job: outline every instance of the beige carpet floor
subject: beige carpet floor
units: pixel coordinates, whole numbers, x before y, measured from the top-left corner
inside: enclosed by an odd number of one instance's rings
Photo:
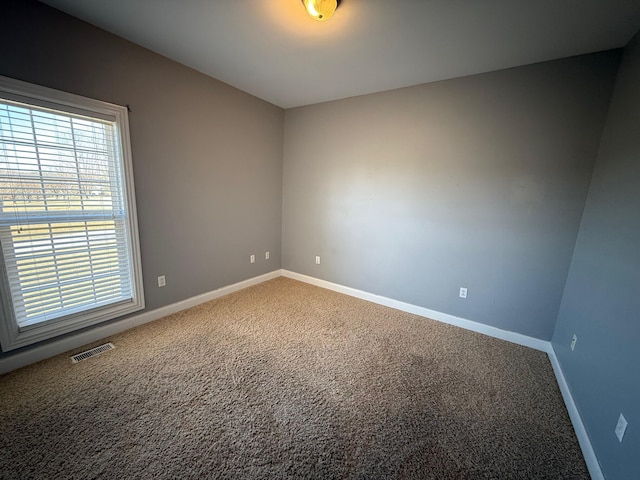
[[[74,365],[65,354],[0,377],[0,477],[4,479],[284,479],[403,479],[544,479],[589,478],[580,450],[546,354],[288,279],[278,278],[109,338],[117,349]]]

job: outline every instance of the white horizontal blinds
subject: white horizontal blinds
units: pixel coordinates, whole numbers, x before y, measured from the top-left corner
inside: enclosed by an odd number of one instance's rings
[[[117,302],[130,300],[133,296],[132,273],[128,250],[128,229],[120,151],[115,123],[0,99],[0,236],[14,309],[18,326],[22,327],[62,317]]]

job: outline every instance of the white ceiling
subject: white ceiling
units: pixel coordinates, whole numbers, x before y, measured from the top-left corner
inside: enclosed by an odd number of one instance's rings
[[[307,16],[300,0],[41,0],[50,5],[281,107],[287,108],[446,79],[624,46],[640,27],[640,0],[343,0],[332,19],[320,23]]]

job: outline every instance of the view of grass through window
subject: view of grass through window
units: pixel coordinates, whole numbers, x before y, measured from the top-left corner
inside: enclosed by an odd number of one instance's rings
[[[3,100],[0,104],[0,239],[13,307],[18,325],[24,327],[131,298],[131,286],[125,201],[122,189],[121,165],[115,152],[119,147],[116,128],[113,122]]]

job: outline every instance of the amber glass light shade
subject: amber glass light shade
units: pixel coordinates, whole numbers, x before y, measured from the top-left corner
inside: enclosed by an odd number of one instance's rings
[[[337,7],[337,0],[302,0],[302,4],[303,3],[309,15],[313,18],[318,21],[324,21],[330,19]]]

